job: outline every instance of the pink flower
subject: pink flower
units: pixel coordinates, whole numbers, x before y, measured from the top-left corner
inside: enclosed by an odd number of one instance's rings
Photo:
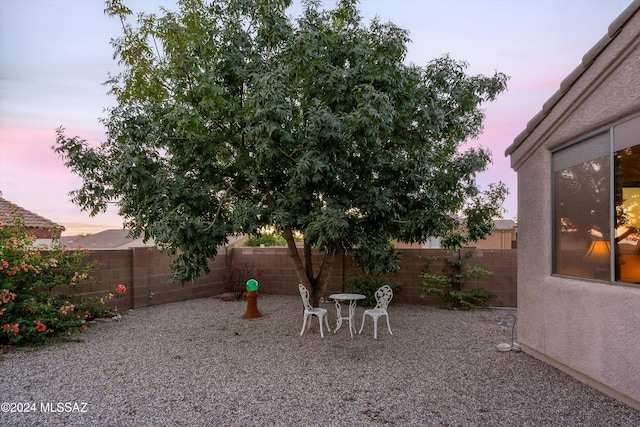
[[[124,294],[126,292],[126,288],[123,284],[119,284],[116,288],[116,292],[119,294]]]
[[[45,332],[47,328],[46,325],[38,320],[36,320],[32,323],[34,323],[35,327],[38,332]]]
[[[19,323],[13,324],[15,325],[6,324],[2,326],[2,329],[6,330],[10,333],[13,333],[16,337],[19,332]]]

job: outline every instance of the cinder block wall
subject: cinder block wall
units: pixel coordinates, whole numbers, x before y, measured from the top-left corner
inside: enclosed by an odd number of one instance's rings
[[[209,263],[210,273],[185,286],[170,281],[171,273],[169,267],[172,258],[154,248],[133,248],[125,250],[97,250],[90,253],[88,260],[97,262],[101,265],[92,274],[98,281],[112,289],[121,283],[128,287],[124,297],[112,300],[109,304],[121,310],[144,307],[172,302],[219,295],[225,292],[225,278],[231,271],[233,264],[245,263],[252,267],[253,275],[259,282],[259,292],[265,294],[298,295],[297,285],[299,280],[286,247],[227,247],[220,249],[217,258]],[[480,287],[494,292],[497,296],[490,304],[497,306],[516,307],[516,272],[517,250],[462,249],[461,254],[469,251],[474,255],[467,260],[472,264],[493,272],[488,281],[474,281],[467,284],[464,289]],[[443,257],[458,258],[458,253],[432,249],[403,249],[399,271],[388,276],[402,286],[401,291],[394,296],[394,301],[400,303],[431,305],[441,305],[441,300],[431,294],[421,298],[423,281],[420,275],[426,263],[433,257],[432,270],[438,272],[444,267]],[[344,282],[348,277],[361,275],[353,264],[350,255],[334,256],[327,295],[344,291]],[[108,293],[104,286],[89,282],[76,290],[76,294],[92,297],[99,297]],[[314,251],[314,267],[319,268],[322,256]],[[58,291],[69,292],[68,287],[60,287]]]
[[[148,248],[142,247],[123,250],[92,250],[87,258],[87,262],[97,261],[100,266],[91,272],[98,282],[83,284],[73,292],[77,295],[89,297],[100,297],[115,289],[118,284],[123,284],[127,287],[127,291],[123,297],[114,298],[107,305],[123,310],[217,295],[224,292],[223,278],[231,258],[231,248],[221,248],[215,260],[209,263],[210,273],[185,286],[181,286],[177,283],[171,281],[171,272],[169,268],[172,258],[155,248]],[[68,285],[56,288],[58,292],[70,293]]]
[[[491,272],[489,280],[472,280],[463,286],[463,290],[470,290],[474,288],[483,288],[496,294],[496,298],[489,302],[492,306],[517,307],[516,289],[517,285],[517,249],[493,250],[465,248],[460,251],[461,256],[470,251],[472,257],[464,259],[471,265],[483,268]],[[442,272],[445,266],[444,257],[454,260],[458,258],[458,252],[452,252],[436,249],[407,249],[402,251],[402,260],[396,273],[388,275],[390,279],[402,286],[401,291],[394,296],[394,300],[401,303],[432,305],[442,305],[441,299],[431,294],[425,294],[423,298],[423,281],[421,274],[425,266],[429,261],[432,271],[437,273]],[[350,260],[346,266],[345,277],[356,276],[360,274]]]
[[[259,281],[259,292],[268,294],[299,295],[298,286],[299,280],[292,260],[286,247],[268,247],[264,248],[254,247],[234,247],[233,252],[233,261],[252,264],[255,278]],[[343,258],[338,256],[333,259],[330,278],[329,293],[342,292],[343,266]],[[313,264],[316,270],[314,274],[318,273],[321,260],[321,255],[314,251],[313,256]],[[302,259],[303,259],[302,248],[298,248]]]
[[[270,294],[298,295],[297,285],[299,282],[287,249],[283,247],[267,248],[238,247],[233,249],[233,261],[238,262],[247,262],[252,264],[260,284],[260,292]],[[467,283],[463,289],[472,289],[478,287],[494,292],[497,296],[490,304],[507,307],[516,307],[517,249],[495,250],[467,248],[461,250],[461,255],[469,251],[474,255],[466,260],[472,265],[484,268],[492,273],[487,281],[474,280]],[[438,258],[432,264],[432,270],[436,272],[441,271],[444,266],[443,257],[457,258],[459,253],[432,249],[402,249],[402,259],[398,272],[387,276],[402,286],[400,292],[393,297],[396,302],[413,304],[440,305],[442,300],[430,294],[421,299],[423,281],[421,273],[430,257]],[[350,255],[334,257],[327,294],[344,291],[343,284],[348,277],[361,275],[353,263]],[[318,269],[321,259],[319,254],[314,253],[314,266]]]

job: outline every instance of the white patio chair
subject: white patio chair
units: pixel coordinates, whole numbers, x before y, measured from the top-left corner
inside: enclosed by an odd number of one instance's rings
[[[309,301],[309,292],[303,284],[299,284],[299,289],[302,299],[304,307],[304,319],[302,328],[300,336],[302,336],[307,325],[307,320],[310,315],[314,315],[318,317],[320,328],[321,337],[324,337],[323,331],[323,327],[322,322],[324,318],[328,331],[330,330],[328,322],[327,309],[321,308],[316,308],[312,307]],[[309,326],[310,328],[311,323],[310,321]]]
[[[378,318],[382,316],[386,316],[387,326],[390,334],[392,335],[392,333],[389,322],[389,318],[387,308],[393,296],[393,291],[390,286],[386,285],[381,287],[376,291],[375,296],[377,303],[375,307],[376,308],[364,310],[361,328],[359,334],[362,332],[367,314],[371,316],[374,324],[374,339],[377,339],[377,326]]]

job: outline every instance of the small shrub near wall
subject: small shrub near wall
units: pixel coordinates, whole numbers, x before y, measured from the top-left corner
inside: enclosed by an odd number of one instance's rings
[[[447,309],[468,309],[486,306],[490,300],[497,295],[480,287],[469,289],[464,289],[465,285],[472,280],[487,280],[491,274],[488,270],[473,265],[465,260],[472,257],[473,253],[469,251],[462,252],[458,251],[456,256],[449,258],[443,258],[444,266],[440,271],[433,268],[432,263],[438,259],[434,257],[429,258],[420,276],[425,280],[423,287],[425,294],[435,294],[442,299]]]
[[[245,299],[246,295],[246,284],[249,279],[260,279],[262,275],[261,273],[255,270],[253,261],[248,260],[244,260],[240,261],[233,261],[223,277],[225,286],[224,290],[232,295],[224,298],[238,300]]]

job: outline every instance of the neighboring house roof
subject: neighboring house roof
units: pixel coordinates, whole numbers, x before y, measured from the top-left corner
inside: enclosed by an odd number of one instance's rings
[[[0,198],[0,221],[7,223],[13,221],[15,215],[21,216],[27,229],[43,230],[44,234],[50,230],[55,230],[59,233],[65,229],[64,227],[52,221],[32,212],[17,205],[1,197]],[[38,235],[38,237],[51,237],[50,232],[49,235]]]
[[[85,236],[64,236],[60,238],[60,244],[68,248],[73,249],[83,248],[90,250],[127,249],[135,247],[154,247],[155,243],[151,239],[145,243],[142,238],[132,239],[129,235],[130,230],[126,229],[111,229]],[[232,245],[247,237],[245,236],[230,236],[228,245]]]
[[[129,235],[129,229],[111,229],[90,235],[84,236],[64,236],[60,238],[60,244],[71,249],[82,247],[89,250],[96,249],[127,249],[133,247],[151,247],[155,246],[153,241],[143,242],[142,238],[132,239]]]
[[[514,220],[508,219],[497,219],[499,220],[494,220],[494,229],[497,230],[510,230],[516,228],[516,224]]]
[[[517,228],[517,225],[515,220],[511,219],[495,219],[493,220],[494,224],[494,230],[509,230]],[[466,218],[464,217],[457,217],[458,222],[462,225]]]
[[[531,134],[582,75],[593,63],[595,59],[599,56],[616,36],[620,30],[625,24],[640,8],[640,0],[634,0],[609,26],[606,34],[583,56],[582,61],[560,84],[560,89],[553,94],[543,105],[542,110],[531,119],[527,124],[526,128],[515,138],[513,143],[505,150],[505,156],[511,155]]]

